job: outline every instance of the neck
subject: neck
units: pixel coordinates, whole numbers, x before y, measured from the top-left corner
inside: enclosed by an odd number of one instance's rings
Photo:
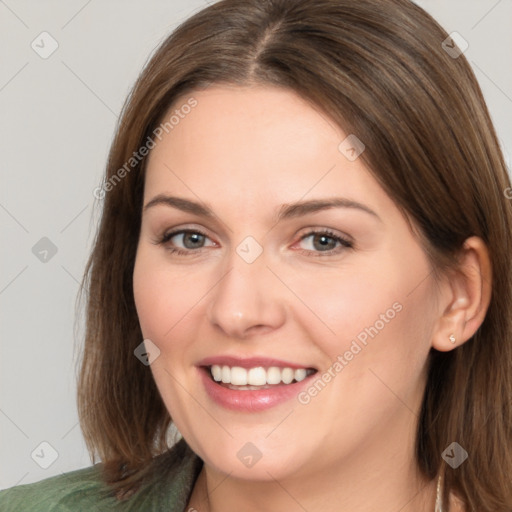
[[[251,481],[234,477],[218,471],[205,463],[196,483],[187,511],[208,512],[233,512],[241,510],[245,512],[254,512],[264,510],[271,512],[279,512],[286,510],[292,512],[373,512],[377,510],[385,512],[433,512],[435,508],[437,482],[437,478],[430,481],[419,475],[413,459],[406,464],[395,456],[377,459],[386,461],[379,467],[370,464],[366,458],[355,456],[352,461],[344,460],[342,467],[323,467],[315,471],[311,470],[298,472],[278,480],[271,477],[272,471],[268,470],[269,480]]]

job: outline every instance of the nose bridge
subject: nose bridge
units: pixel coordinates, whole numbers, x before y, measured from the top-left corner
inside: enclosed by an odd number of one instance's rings
[[[208,317],[210,322],[223,330],[226,335],[236,338],[243,338],[247,336],[248,331],[256,327],[260,330],[269,330],[277,328],[284,322],[285,316],[284,303],[281,296],[282,292],[274,275],[267,267],[267,258],[262,246],[252,237],[246,237],[230,254],[226,273],[215,288],[208,306]]]

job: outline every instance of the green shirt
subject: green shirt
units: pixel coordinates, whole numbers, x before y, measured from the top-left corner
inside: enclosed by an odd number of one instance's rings
[[[160,479],[125,500],[121,501],[112,496],[105,496],[105,492],[108,488],[101,478],[101,464],[56,476],[34,483],[13,487],[0,492],[0,512],[83,512],[135,511],[150,512],[186,512],[186,507],[195,482],[203,464],[202,460],[187,447],[174,463],[172,469]],[[173,448],[170,453],[177,453]]]

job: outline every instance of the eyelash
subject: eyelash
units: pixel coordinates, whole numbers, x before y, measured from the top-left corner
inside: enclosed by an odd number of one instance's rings
[[[346,249],[350,249],[354,248],[353,242],[338,235],[327,229],[322,230],[312,230],[300,238],[301,241],[313,235],[324,235],[338,242]],[[208,235],[197,229],[182,229],[167,233],[153,243],[160,245],[165,245],[170,239],[179,234],[185,234],[189,233],[198,234],[209,239]],[[308,256],[319,257],[331,256],[340,252],[340,247],[337,249],[332,249],[328,251],[313,251],[301,249],[299,252]],[[167,247],[166,249],[172,254],[183,256],[189,256],[193,253],[199,252],[204,248],[194,249],[184,249],[173,247]]]

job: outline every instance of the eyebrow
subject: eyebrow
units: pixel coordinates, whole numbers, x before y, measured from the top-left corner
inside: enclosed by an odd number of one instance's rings
[[[282,204],[277,214],[277,222],[287,219],[295,218],[318,212],[324,210],[334,208],[346,208],[355,209],[369,214],[382,222],[380,216],[373,210],[364,204],[346,198],[334,197],[335,198],[317,199],[286,204]],[[163,194],[159,194],[152,199],[144,206],[143,211],[147,211],[150,208],[159,205],[164,205],[175,208],[188,213],[208,218],[216,217],[211,208],[203,204],[187,199],[175,196],[171,196]]]

